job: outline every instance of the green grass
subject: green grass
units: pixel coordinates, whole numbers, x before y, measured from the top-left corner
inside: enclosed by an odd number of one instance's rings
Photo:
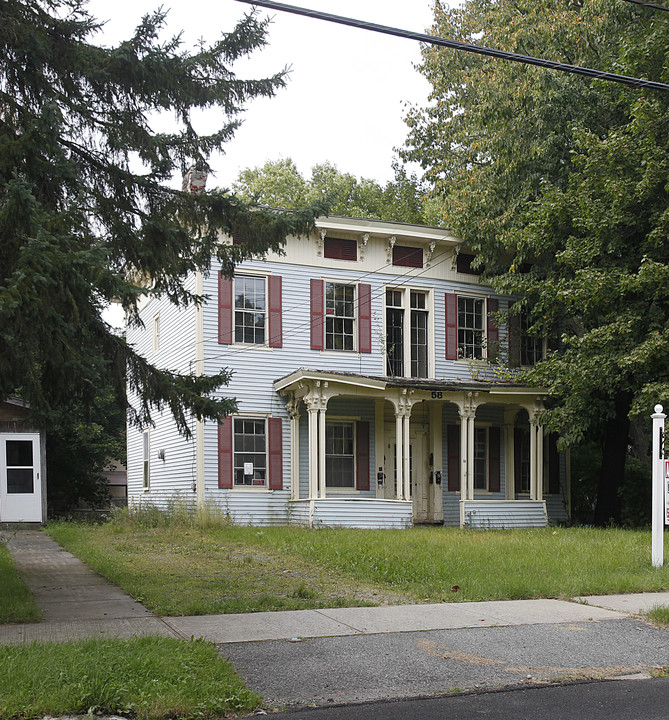
[[[669,606],[665,605],[657,605],[650,610],[645,614],[650,622],[661,627],[669,627]]]
[[[251,710],[261,702],[261,698],[247,690],[228,662],[218,656],[213,645],[200,640],[182,641],[169,638],[146,637],[132,640],[94,640],[63,643],[46,643],[5,647],[0,652],[0,676],[3,682],[0,697],[0,720],[92,713],[131,715],[138,720],[159,720],[165,718],[212,718]]]
[[[296,527],[260,528],[237,527],[219,523],[200,528],[196,524],[164,523],[152,528],[125,517],[95,528],[64,523],[48,527],[54,538],[160,615],[221,613],[405,602],[441,602],[554,597],[666,590],[669,586],[669,566],[653,569],[650,559],[650,532],[591,528],[484,531],[463,530],[455,528],[417,528],[409,531],[311,530]]]
[[[9,552],[4,544],[0,543],[0,623],[14,623],[35,622],[41,620],[41,613],[35,603],[31,593],[20,577],[15,567]]]

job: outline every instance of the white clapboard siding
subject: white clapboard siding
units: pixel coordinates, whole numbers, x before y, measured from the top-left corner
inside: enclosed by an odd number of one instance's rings
[[[481,529],[490,528],[516,528],[545,527],[547,523],[546,505],[544,501],[498,501],[494,500],[480,501],[461,501],[464,505],[464,515],[465,523],[468,527]]]

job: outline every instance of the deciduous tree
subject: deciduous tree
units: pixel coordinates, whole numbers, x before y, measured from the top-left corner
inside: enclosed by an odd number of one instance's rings
[[[526,382],[543,386],[557,402],[545,419],[569,444],[595,437],[604,447],[595,520],[601,524],[620,518],[619,494],[627,454],[630,416],[650,413],[655,403],[669,398],[669,242],[669,193],[667,183],[669,164],[669,95],[455,51],[426,47],[421,71],[433,85],[432,104],[408,116],[411,133],[406,156],[421,163],[443,199],[446,223],[479,253],[488,278],[498,290],[518,295],[515,309],[529,312],[531,333],[560,338],[561,348],[522,376]],[[433,34],[559,61],[664,82],[669,79],[667,18],[649,9],[618,0],[550,0],[538,4],[529,0],[473,0],[450,12],[436,5]]]

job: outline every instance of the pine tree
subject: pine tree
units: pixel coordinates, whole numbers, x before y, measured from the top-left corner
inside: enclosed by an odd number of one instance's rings
[[[280,214],[248,206],[226,192],[189,193],[169,188],[170,178],[192,166],[208,170],[208,158],[233,136],[245,103],[256,97],[269,97],[284,85],[284,71],[262,80],[240,80],[231,69],[235,61],[264,45],[267,24],[252,12],[216,42],[190,52],[183,49],[179,37],[162,40],[166,14],[161,10],[145,17],[130,39],[108,49],[92,42],[100,26],[86,10],[85,0],[3,0],[0,10],[0,234],[0,397],[15,393],[30,402],[35,419],[48,426],[66,407],[91,405],[98,390],[112,386],[117,400],[126,407],[126,388],[140,400],[132,415],[135,422],[148,423],[152,409],[169,408],[182,431],[187,433],[187,414],[217,419],[235,407],[232,400],[214,400],[208,395],[228,379],[225,371],[210,377],[181,375],[150,365],[101,319],[101,311],[113,300],[121,303],[131,323],[139,323],[137,304],[142,295],[165,296],[177,305],[200,301],[184,289],[183,278],[197,268],[207,272],[213,255],[218,257],[228,274],[242,258],[280,248],[287,234],[309,230],[315,212]],[[209,136],[198,135],[191,120],[195,110],[214,107],[220,111],[221,129]],[[175,131],[158,134],[150,126],[158,113],[175,115]],[[220,234],[242,232],[248,241],[243,247],[220,245]]]

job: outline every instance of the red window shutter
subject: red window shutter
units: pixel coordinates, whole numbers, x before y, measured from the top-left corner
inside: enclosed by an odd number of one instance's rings
[[[269,489],[274,490],[283,490],[283,484],[282,440],[282,422],[281,418],[268,418],[267,424],[268,432],[268,452],[269,456],[268,461]]]
[[[271,275],[268,278],[268,303],[269,319],[268,326],[270,347],[282,347],[282,277]]]
[[[522,463],[523,441],[523,429],[516,427],[514,430],[514,473],[515,481],[514,485],[515,493],[522,493]]]
[[[223,273],[219,273],[218,301],[219,305],[218,320],[218,326],[219,336],[218,340],[220,344],[233,344],[233,330],[234,326],[233,319],[233,281],[225,277]]]
[[[560,465],[559,454],[557,446],[557,441],[558,437],[557,433],[551,433],[548,437],[548,459],[549,485],[548,490],[549,494],[559,494],[560,490]]]
[[[324,306],[325,302],[324,295],[324,280],[312,279],[310,282],[310,293],[311,301],[310,314],[311,336],[311,349],[316,350],[324,350],[324,320],[325,310]]]
[[[348,239],[326,237],[324,243],[324,257],[328,258],[353,261],[357,261],[357,241]]]
[[[414,247],[393,245],[392,265],[419,268],[423,268],[423,249]]]
[[[231,489],[233,486],[233,418],[228,416],[219,423],[218,430],[218,466],[219,478],[218,487],[224,489]]]
[[[499,345],[499,331],[495,314],[499,309],[499,300],[492,298],[488,298],[487,303],[487,351],[488,359],[494,361],[498,357]]]
[[[447,446],[448,469],[448,491],[460,491],[460,427],[456,425],[449,425],[447,429]]]
[[[501,464],[500,439],[500,427],[490,427],[488,431],[488,468],[489,472],[488,485],[489,492],[500,492],[501,486],[500,468]]]
[[[458,303],[456,294],[446,293],[445,298],[445,329],[446,333],[445,352],[446,359],[452,360],[456,360],[458,356]]]
[[[508,315],[508,321],[509,365],[512,367],[520,367],[520,315],[517,313],[513,313]]]
[[[243,235],[239,232],[234,232],[233,235],[233,245],[240,245],[245,243],[246,241]]]
[[[364,353],[371,353],[371,285],[360,283],[358,286],[358,323],[359,345],[359,352]]]
[[[370,489],[369,454],[370,456],[370,424],[366,421],[358,421],[356,424],[356,489],[362,491]]]

